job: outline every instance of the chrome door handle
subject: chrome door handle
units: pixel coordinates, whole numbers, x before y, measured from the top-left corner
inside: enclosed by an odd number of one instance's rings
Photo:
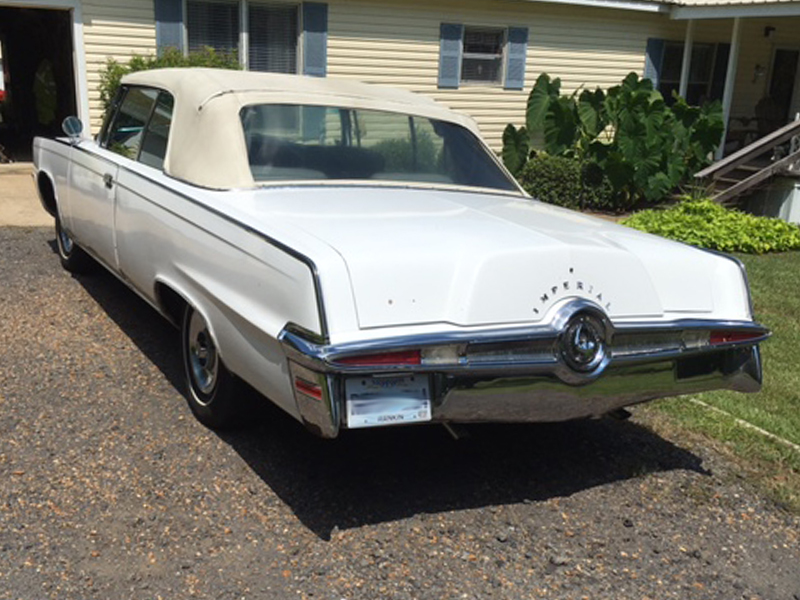
[[[109,173],[107,173],[103,175],[103,180],[106,188],[111,189],[113,186],[113,182],[114,184],[113,176]]]

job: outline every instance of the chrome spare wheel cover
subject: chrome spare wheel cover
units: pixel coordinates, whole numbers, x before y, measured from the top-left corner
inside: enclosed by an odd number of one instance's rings
[[[606,353],[606,346],[603,323],[596,317],[587,313],[577,313],[568,323],[562,338],[561,352],[565,362],[577,372],[586,373],[592,372],[604,360]]]
[[[557,354],[561,367],[556,370],[557,376],[566,383],[577,385],[588,383],[601,375],[611,360],[610,346],[613,335],[613,325],[599,306],[582,299],[578,299],[565,304],[556,316],[556,326],[560,331],[557,343]]]
[[[217,380],[219,367],[219,360],[216,348],[203,318],[198,312],[193,311],[190,321],[188,335],[188,350],[190,374],[197,389],[204,394],[210,394],[213,390]]]

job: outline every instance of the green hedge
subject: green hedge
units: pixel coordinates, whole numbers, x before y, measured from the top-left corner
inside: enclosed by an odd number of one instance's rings
[[[185,55],[176,48],[168,48],[159,56],[143,56],[135,55],[126,63],[122,64],[112,58],[108,59],[106,64],[100,73],[100,82],[98,87],[104,112],[107,110],[116,94],[121,78],[129,73],[160,68],[183,67],[204,67],[230,69],[241,69],[236,53],[227,53],[217,52],[213,48],[207,47],[202,50]]]
[[[800,227],[776,218],[761,217],[725,208],[710,200],[686,201],[665,210],[653,209],[639,212],[624,220],[623,224],[633,228],[708,249],[756,254],[800,249]]]
[[[544,202],[574,209],[615,210],[612,186],[595,165],[584,165],[574,159],[550,155],[540,152],[528,160],[518,177],[519,182],[531,196]]]

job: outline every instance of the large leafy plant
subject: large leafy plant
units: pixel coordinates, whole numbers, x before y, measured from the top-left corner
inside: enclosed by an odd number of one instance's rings
[[[517,175],[524,168],[535,140],[540,142],[545,152],[591,164],[601,170],[612,184],[618,208],[625,208],[643,199],[651,202],[660,200],[710,162],[711,153],[720,142],[723,130],[722,108],[718,102],[707,103],[700,107],[689,106],[682,98],[676,97],[672,106],[668,106],[659,92],[653,89],[651,82],[631,73],[620,84],[607,90],[579,90],[567,96],[561,94],[561,82],[542,73],[529,95],[526,110],[526,126],[519,129],[509,124],[504,133],[503,159],[507,167]]]

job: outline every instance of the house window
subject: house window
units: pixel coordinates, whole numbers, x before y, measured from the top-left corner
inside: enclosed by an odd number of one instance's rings
[[[286,73],[297,73],[298,5],[274,3],[260,3],[250,2],[249,7],[249,35],[248,66],[250,70]]]
[[[693,44],[686,97],[687,102],[691,105],[700,105],[705,101],[711,99],[711,89],[714,64],[715,46],[711,44]],[[672,91],[678,92],[680,85],[682,61],[683,61],[684,44],[680,42],[666,42],[664,52],[658,89],[669,104],[672,100]]]
[[[505,37],[505,29],[495,29],[471,27],[466,26],[464,30],[462,62],[461,67],[461,82],[472,82],[502,84]]]
[[[522,90],[524,86],[528,37],[528,29],[524,27],[499,28],[468,26],[452,23],[440,23],[440,47],[438,87],[449,89],[457,89],[462,83],[467,84],[500,85],[509,90]]]
[[[241,63],[250,70],[286,73],[297,73],[298,67],[299,5],[280,2],[267,2],[231,0],[187,0],[186,21],[188,52],[198,51],[207,46],[221,52],[239,52]],[[246,55],[240,51],[246,47]]]
[[[239,20],[239,3],[235,0],[230,1],[218,0],[211,1],[201,0],[188,0],[186,24],[189,53],[199,51],[206,47],[210,47],[219,52],[228,53],[238,52],[240,31]]]
[[[730,45],[725,43],[693,43],[687,83],[686,100],[691,105],[698,105],[705,101],[721,99],[724,91],[728,60],[730,52]],[[684,43],[679,41],[671,41],[658,38],[649,38],[646,44],[644,77],[651,80],[655,89],[660,91],[668,105],[674,101],[671,93],[679,91],[684,48]]]

